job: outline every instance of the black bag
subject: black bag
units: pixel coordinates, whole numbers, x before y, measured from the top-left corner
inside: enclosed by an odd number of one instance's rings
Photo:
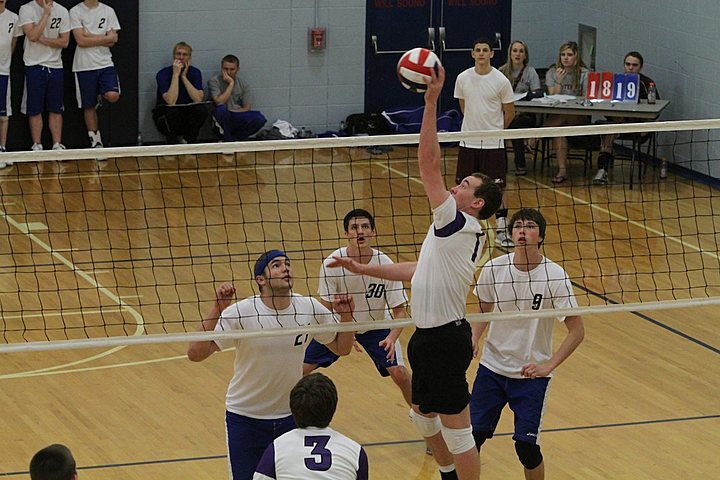
[[[346,133],[351,136],[356,135],[380,135],[389,134],[390,130],[385,120],[380,113],[359,113],[349,115],[346,120]]]

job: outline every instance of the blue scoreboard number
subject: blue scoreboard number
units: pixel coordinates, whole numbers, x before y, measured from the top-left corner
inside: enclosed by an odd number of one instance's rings
[[[639,75],[636,73],[625,73],[624,76],[624,82],[625,86],[622,101],[629,102],[633,102],[637,103],[639,98]]]
[[[615,73],[613,76],[613,94],[612,101],[617,102],[622,102],[624,99],[626,86],[625,79],[625,75],[622,73]]]

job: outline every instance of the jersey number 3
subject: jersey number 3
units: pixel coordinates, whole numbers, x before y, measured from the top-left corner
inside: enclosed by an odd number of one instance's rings
[[[304,459],[304,464],[307,469],[313,471],[325,471],[329,470],[332,464],[332,453],[327,447],[330,437],[326,435],[319,436],[305,436],[304,446],[313,448],[310,453],[313,455]]]

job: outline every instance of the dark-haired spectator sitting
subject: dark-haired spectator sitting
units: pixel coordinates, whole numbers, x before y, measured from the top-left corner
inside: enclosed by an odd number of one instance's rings
[[[166,138],[168,144],[175,144],[183,140],[188,143],[196,143],[201,128],[209,115],[206,105],[202,103],[204,98],[202,75],[200,70],[191,65],[192,47],[184,42],[179,42],[173,48],[173,64],[162,69],[156,74],[157,90],[157,105],[153,111],[153,119],[158,129]]]
[[[66,446],[59,444],[54,444],[40,450],[32,457],[29,467],[31,480],[76,480],[78,476],[76,468],[76,463],[70,451]]]
[[[221,73],[211,78],[208,83],[209,94],[215,104],[213,115],[220,128],[224,141],[237,141],[244,140],[256,133],[266,124],[266,118],[261,112],[252,110],[249,87],[237,76],[239,69],[239,59],[234,55],[226,55],[221,61]]]
[[[320,373],[315,373],[301,379],[290,392],[290,406],[297,428],[278,437],[266,448],[252,480],[289,480],[293,479],[368,480],[368,459],[365,451],[358,443],[329,427],[336,409],[338,398],[336,388],[332,380]]]
[[[608,170],[613,164],[614,159],[613,150],[614,141],[619,137],[619,134],[608,134],[601,136],[601,143],[600,152],[598,156],[598,171],[593,179],[593,184],[600,185],[607,184],[608,180]],[[644,62],[643,56],[638,51],[631,51],[625,55],[623,69],[624,73],[635,73],[639,75],[639,99],[647,99],[649,87],[650,83],[656,83],[641,72]],[[646,121],[642,119],[627,117],[620,117],[601,123],[632,123]],[[659,91],[656,98],[660,98]]]

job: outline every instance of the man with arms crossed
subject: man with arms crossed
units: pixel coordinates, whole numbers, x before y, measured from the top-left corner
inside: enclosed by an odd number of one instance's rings
[[[353,272],[391,280],[411,281],[411,296],[412,316],[417,327],[407,348],[412,371],[412,417],[415,425],[431,447],[443,479],[478,480],[480,472],[480,465],[470,424],[469,395],[466,373],[472,359],[472,340],[471,327],[465,319],[467,290],[473,282],[476,261],[482,256],[485,234],[477,220],[491,217],[501,204],[502,190],[489,176],[474,173],[464,178],[448,192],[445,187],[441,164],[442,157],[437,135],[437,103],[445,78],[445,69],[439,65],[437,75],[433,72],[425,97],[425,104],[418,151],[420,175],[433,212],[433,222],[422,245],[418,261],[376,266],[358,263],[348,258],[336,257],[334,266],[342,266]]]
[[[73,72],[75,72],[76,90],[78,105],[83,111],[91,148],[102,148],[103,144],[98,127],[97,105],[99,93],[107,102],[114,103],[120,99],[119,79],[115,70],[110,48],[117,43],[120,25],[114,10],[110,7],[96,0],[85,0],[70,10],[70,22],[72,31],[77,44],[73,62]]]
[[[478,451],[487,438],[492,438],[504,407],[507,403],[515,414],[513,438],[517,455],[524,468],[526,480],[542,480],[544,476],[544,463],[539,444],[542,418],[547,400],[548,389],[553,370],[558,366],[574,351],[584,338],[584,326],[580,316],[507,320],[491,322],[473,387],[470,408],[474,436]],[[475,289],[482,312],[514,312],[576,307],[577,303],[567,274],[560,266],[543,256],[539,249],[545,239],[546,221],[540,212],[534,209],[524,208],[513,214],[509,227],[515,246],[514,253],[492,259],[483,267]],[[568,334],[556,352],[552,353],[552,339],[555,320],[563,321]],[[488,323],[473,323],[473,343],[475,356],[479,349],[479,340]]]
[[[33,143],[32,150],[38,151],[44,149],[41,140],[43,125],[42,112],[47,108],[49,112],[48,119],[54,150],[64,150],[65,146],[61,143],[64,105],[64,77],[61,55],[62,49],[68,47],[70,27],[68,10],[51,0],[33,0],[20,7],[18,26],[22,27],[25,36],[24,47],[24,58],[26,79],[22,111],[27,114]]]
[[[302,362],[310,334],[302,334],[295,336],[278,336],[191,342],[187,353],[189,360],[196,362],[202,361],[221,349],[235,347],[234,374],[228,388],[226,403],[226,420],[227,442],[232,480],[250,480],[263,453],[276,437],[295,428],[289,405],[289,392],[302,376]],[[233,304],[235,289],[231,283],[226,283],[217,288],[215,305],[201,325],[200,330],[220,332],[244,330],[251,331],[336,323],[334,315],[315,299],[292,293],[293,278],[289,258],[281,250],[270,250],[259,257],[254,266],[254,274],[261,293]],[[315,338],[339,355],[347,355],[352,347],[354,332],[316,334]],[[333,309],[340,314],[341,322],[352,322],[353,297],[337,295],[333,303]]]

